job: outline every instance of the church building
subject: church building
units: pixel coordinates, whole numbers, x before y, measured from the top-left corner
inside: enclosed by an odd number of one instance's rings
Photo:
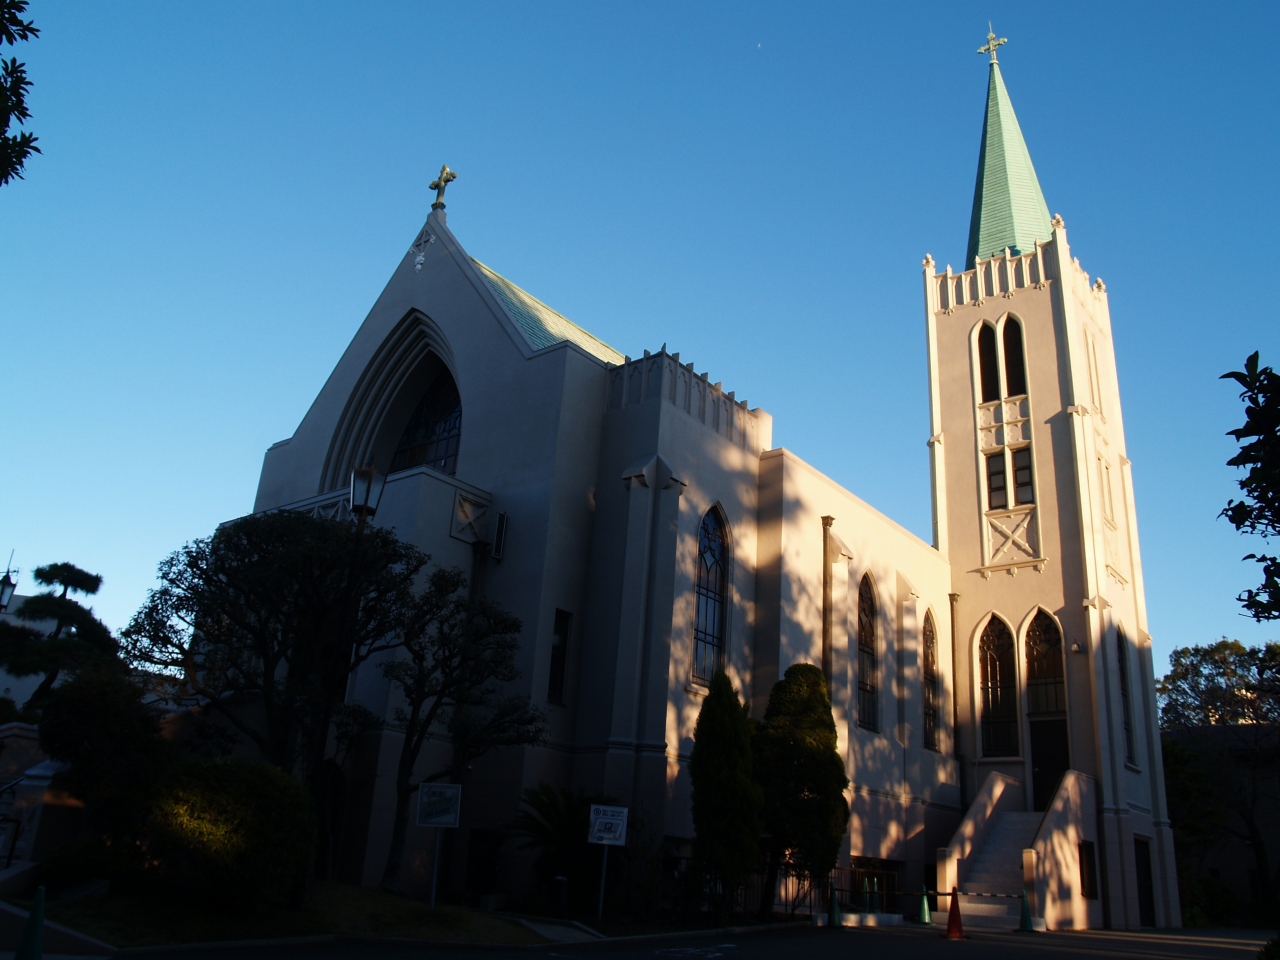
[[[455,567],[523,622],[517,684],[551,718],[548,742],[480,760],[463,785],[462,821],[448,849],[452,881],[488,869],[493,891],[520,897],[521,874],[498,871],[500,827],[517,812],[521,790],[544,782],[618,798],[648,842],[678,849],[693,837],[687,767],[696,718],[712,674],[722,667],[759,717],[773,685],[794,662],[817,663],[827,675],[852,808],[840,862],[896,872],[902,890],[960,890],[965,921],[1015,922],[1023,888],[1048,928],[1180,926],[1180,915],[1160,753],[1151,647],[1106,288],[1073,258],[1062,217],[1050,215],[1004,83],[991,34],[988,92],[967,250],[960,271],[922,260],[931,421],[919,437],[931,450],[933,542],[922,541],[789,450],[773,447],[771,417],[666,348],[627,357],[470,255],[446,223],[443,171],[433,210],[294,434],[267,450],[254,510],[293,509],[344,518],[353,469],[372,463],[387,479],[374,521]],[[358,672],[350,696],[389,722],[358,757],[359,840],[343,856],[348,877],[376,885],[386,862],[398,741],[391,690],[375,662]],[[410,827],[404,863],[429,876],[434,831]],[[420,772],[436,769],[445,742],[428,747]]]

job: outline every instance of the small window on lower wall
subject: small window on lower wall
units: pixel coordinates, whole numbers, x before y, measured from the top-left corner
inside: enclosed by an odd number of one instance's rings
[[[557,608],[555,614],[547,699],[552,704],[564,705],[564,699],[567,657],[567,649],[572,627],[572,613]]]
[[[1004,452],[1001,452],[986,456],[988,504],[988,509],[1005,509],[1008,505],[1007,482]]]
[[[1095,844],[1091,841],[1082,841],[1078,844],[1081,896],[1088,900],[1095,900],[1099,898]]]

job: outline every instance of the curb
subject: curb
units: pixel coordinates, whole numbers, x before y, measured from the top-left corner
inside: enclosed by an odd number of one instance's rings
[[[754,933],[795,928],[809,925],[803,921],[788,921],[780,923],[666,932],[615,937],[602,936],[595,940],[561,942],[553,941],[531,944],[508,944],[473,941],[440,940],[335,934],[244,940],[209,941],[123,948],[116,948],[113,955],[118,957],[139,956],[176,951],[232,950],[241,948],[298,946],[313,944],[342,943],[366,945],[439,947],[518,951],[551,947],[558,949],[614,942],[620,943],[680,937]]]

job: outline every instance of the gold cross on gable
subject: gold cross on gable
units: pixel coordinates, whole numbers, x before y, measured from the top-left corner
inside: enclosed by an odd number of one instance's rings
[[[994,33],[990,21],[989,24],[989,32],[987,36],[987,44],[979,48],[977,52],[982,53],[990,53],[990,58],[992,63],[998,63],[997,56],[997,50],[999,46],[1008,42],[1007,38],[997,38]]]
[[[436,190],[436,199],[432,206],[433,210],[445,209],[444,196],[447,184],[457,178],[457,174],[446,165],[443,164],[439,177],[429,185],[429,189]]]

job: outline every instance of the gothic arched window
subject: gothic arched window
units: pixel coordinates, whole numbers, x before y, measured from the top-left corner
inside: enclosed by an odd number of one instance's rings
[[[420,400],[403,432],[391,463],[390,473],[422,465],[452,476],[456,471],[461,432],[462,411],[460,398],[455,381],[447,369],[441,369]]]
[[[1005,370],[1006,396],[1020,396],[1027,393],[1023,337],[1020,323],[1012,317],[1005,320],[1003,331],[1003,339]]]
[[[1034,617],[1028,629],[1026,643],[1028,714],[1064,714],[1066,710],[1064,663],[1061,633],[1056,623],[1050,615],[1041,609]]]
[[[927,749],[938,750],[937,732],[939,705],[939,681],[937,671],[937,654],[936,631],[931,613],[926,612],[922,632],[923,722],[924,744]]]
[[[877,657],[876,628],[876,603],[873,586],[868,574],[863,576],[859,589],[858,605],[858,727],[874,731],[878,730]]]
[[[1017,691],[1014,639],[1009,627],[998,617],[993,615],[984,629],[979,646],[980,670],[982,694],[982,714],[981,718],[983,755],[987,757],[1018,756],[1018,724]]]
[[[708,682],[719,669],[723,668],[728,601],[727,592],[727,574],[729,562],[729,550],[726,526],[718,510],[713,507],[704,517],[700,526],[698,556],[695,578],[695,613],[693,678]]]
[[[983,403],[1000,400],[1000,392],[995,330],[988,324],[983,324],[978,337],[978,344],[981,397]]]

